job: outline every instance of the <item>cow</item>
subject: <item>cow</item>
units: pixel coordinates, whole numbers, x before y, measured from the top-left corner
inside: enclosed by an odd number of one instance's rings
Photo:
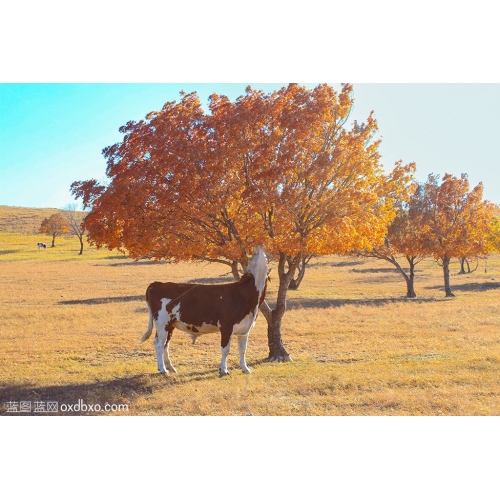
[[[246,363],[245,356],[249,332],[255,323],[259,308],[265,297],[269,276],[267,259],[262,245],[256,245],[246,270],[239,281],[225,284],[213,284],[167,283],[155,282],[150,284],[146,291],[146,300],[149,311],[149,325],[139,342],[140,344],[149,338],[152,332],[154,322],[156,330],[154,342],[159,373],[166,374],[170,371],[177,373],[169,357],[169,345],[173,330],[176,328],[190,335],[193,344],[200,335],[217,332],[221,333],[221,351],[222,357],[219,369],[220,376],[228,375],[227,360],[232,336],[236,336],[238,340],[241,370],[246,374],[251,372]]]
[[[47,248],[47,247],[45,243],[38,242],[37,244],[38,250],[43,249],[41,248],[45,249]]]

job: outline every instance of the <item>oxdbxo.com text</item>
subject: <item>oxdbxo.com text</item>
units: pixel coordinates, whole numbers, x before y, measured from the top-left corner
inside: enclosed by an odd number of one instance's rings
[[[79,399],[77,403],[73,404],[68,404],[64,403],[60,404],[59,409],[62,412],[128,412],[129,410],[128,404],[118,404],[106,403],[102,405],[98,403],[94,404],[84,403],[83,399]]]

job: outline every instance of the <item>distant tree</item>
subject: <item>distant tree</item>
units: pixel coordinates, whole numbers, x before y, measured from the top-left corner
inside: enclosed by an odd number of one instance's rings
[[[60,211],[43,220],[41,224],[40,231],[43,234],[52,235],[52,242],[51,247],[55,247],[55,238],[60,235],[68,233],[70,231],[70,227],[68,221],[64,215]]]
[[[85,234],[85,229],[83,224],[86,214],[84,211],[78,210],[78,205],[75,203],[69,204],[64,207],[63,210],[69,225],[69,233],[78,237],[80,244],[80,248],[79,255],[82,255],[84,246],[83,242],[83,238]]]
[[[424,223],[424,216],[419,195],[419,184],[415,182],[408,183],[412,178],[408,176],[405,183],[407,191],[402,191],[397,202],[397,213],[389,227],[383,244],[364,252],[364,255],[387,261],[396,267],[405,280],[407,287],[406,298],[416,298],[416,294],[414,285],[415,267],[426,256],[430,254],[423,231]],[[408,269],[400,262],[401,258],[407,261]],[[410,164],[413,173],[415,168],[415,164]]]
[[[487,239],[488,251],[488,255],[492,253],[500,253],[500,208],[497,204],[494,209],[494,215],[492,220],[490,224],[490,232]],[[487,263],[488,257],[484,257],[485,268],[484,272],[487,272]]]
[[[439,176],[430,174],[426,182],[419,191],[420,201],[422,208],[424,219],[423,233],[429,250],[443,270],[445,291],[446,297],[453,297],[450,281],[450,274],[449,265],[452,258],[477,257],[486,257],[491,249],[490,241],[494,216],[495,204],[482,199],[483,193],[483,183],[479,184],[469,192],[469,183],[467,174],[462,174],[460,178],[446,173],[439,184]]]
[[[487,241],[489,253],[500,253],[500,217],[498,213],[500,209],[497,205],[495,208],[495,214],[490,224],[490,232],[488,236]]]

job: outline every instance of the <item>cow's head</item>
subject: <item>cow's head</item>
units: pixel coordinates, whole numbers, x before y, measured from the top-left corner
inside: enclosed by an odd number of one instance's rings
[[[260,297],[267,283],[269,272],[267,259],[265,254],[263,245],[255,245],[253,254],[248,264],[246,272],[253,275],[255,280],[255,285],[257,289]]]

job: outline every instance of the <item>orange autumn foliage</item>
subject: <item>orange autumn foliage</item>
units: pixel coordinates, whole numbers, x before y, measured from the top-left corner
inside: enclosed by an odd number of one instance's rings
[[[68,233],[70,230],[70,226],[68,221],[66,217],[61,213],[56,213],[43,220],[40,227],[40,233],[45,234],[52,236],[52,242],[51,246],[54,247],[55,245],[55,238],[60,235]]]
[[[211,95],[209,114],[204,113],[196,93],[183,95],[182,101],[166,103],[161,111],[150,113],[144,121],[128,123],[119,130],[125,135],[123,141],[104,150],[110,183],[106,188],[94,180],[74,183],[73,192],[92,208],[86,222],[91,240],[99,246],[126,248],[134,258],[146,255],[156,258],[192,259],[202,257],[237,259],[246,254],[255,242],[265,243],[269,252],[329,254],[368,246],[383,238],[388,223],[394,215],[391,201],[386,199],[387,179],[379,165],[378,141],[372,141],[377,125],[371,114],[365,124],[355,123],[350,132],[344,128],[352,103],[352,86],[346,84],[338,94],[329,85],[321,85],[312,91],[295,84],[267,95],[249,88],[244,96],[231,103],[227,97]]]
[[[280,336],[281,314],[270,315],[283,307],[288,285],[302,256],[350,252],[382,243],[388,226],[395,214],[395,197],[408,168],[398,165],[388,177],[379,164],[378,141],[374,141],[377,125],[372,113],[364,124],[355,122],[348,131],[346,125],[353,102],[353,86],[345,83],[339,93],[326,83],[310,90],[295,83],[268,94],[248,87],[245,93],[233,102],[224,96],[210,95],[208,112],[204,111],[196,93],[184,94],[179,102],[167,102],[160,111],[152,112],[141,122],[130,122],[120,129],[124,136],[121,142],[104,149],[109,183],[106,187],[94,180],[74,182],[71,191],[92,209],[85,222],[90,241],[97,245],[129,250],[131,257],[180,260],[209,259],[243,266],[255,243],[264,243],[267,254],[277,259],[280,288],[276,309],[265,313],[267,319]]]
[[[418,193],[422,213],[424,217],[422,232],[428,251],[443,268],[446,296],[453,296],[450,285],[449,266],[451,258],[478,257],[486,257],[491,250],[490,239],[496,206],[492,203],[482,199],[483,193],[483,183],[479,184],[470,191],[467,174],[463,174],[458,178],[449,174],[445,174],[440,185],[438,176],[430,174],[427,181],[420,189]]]

